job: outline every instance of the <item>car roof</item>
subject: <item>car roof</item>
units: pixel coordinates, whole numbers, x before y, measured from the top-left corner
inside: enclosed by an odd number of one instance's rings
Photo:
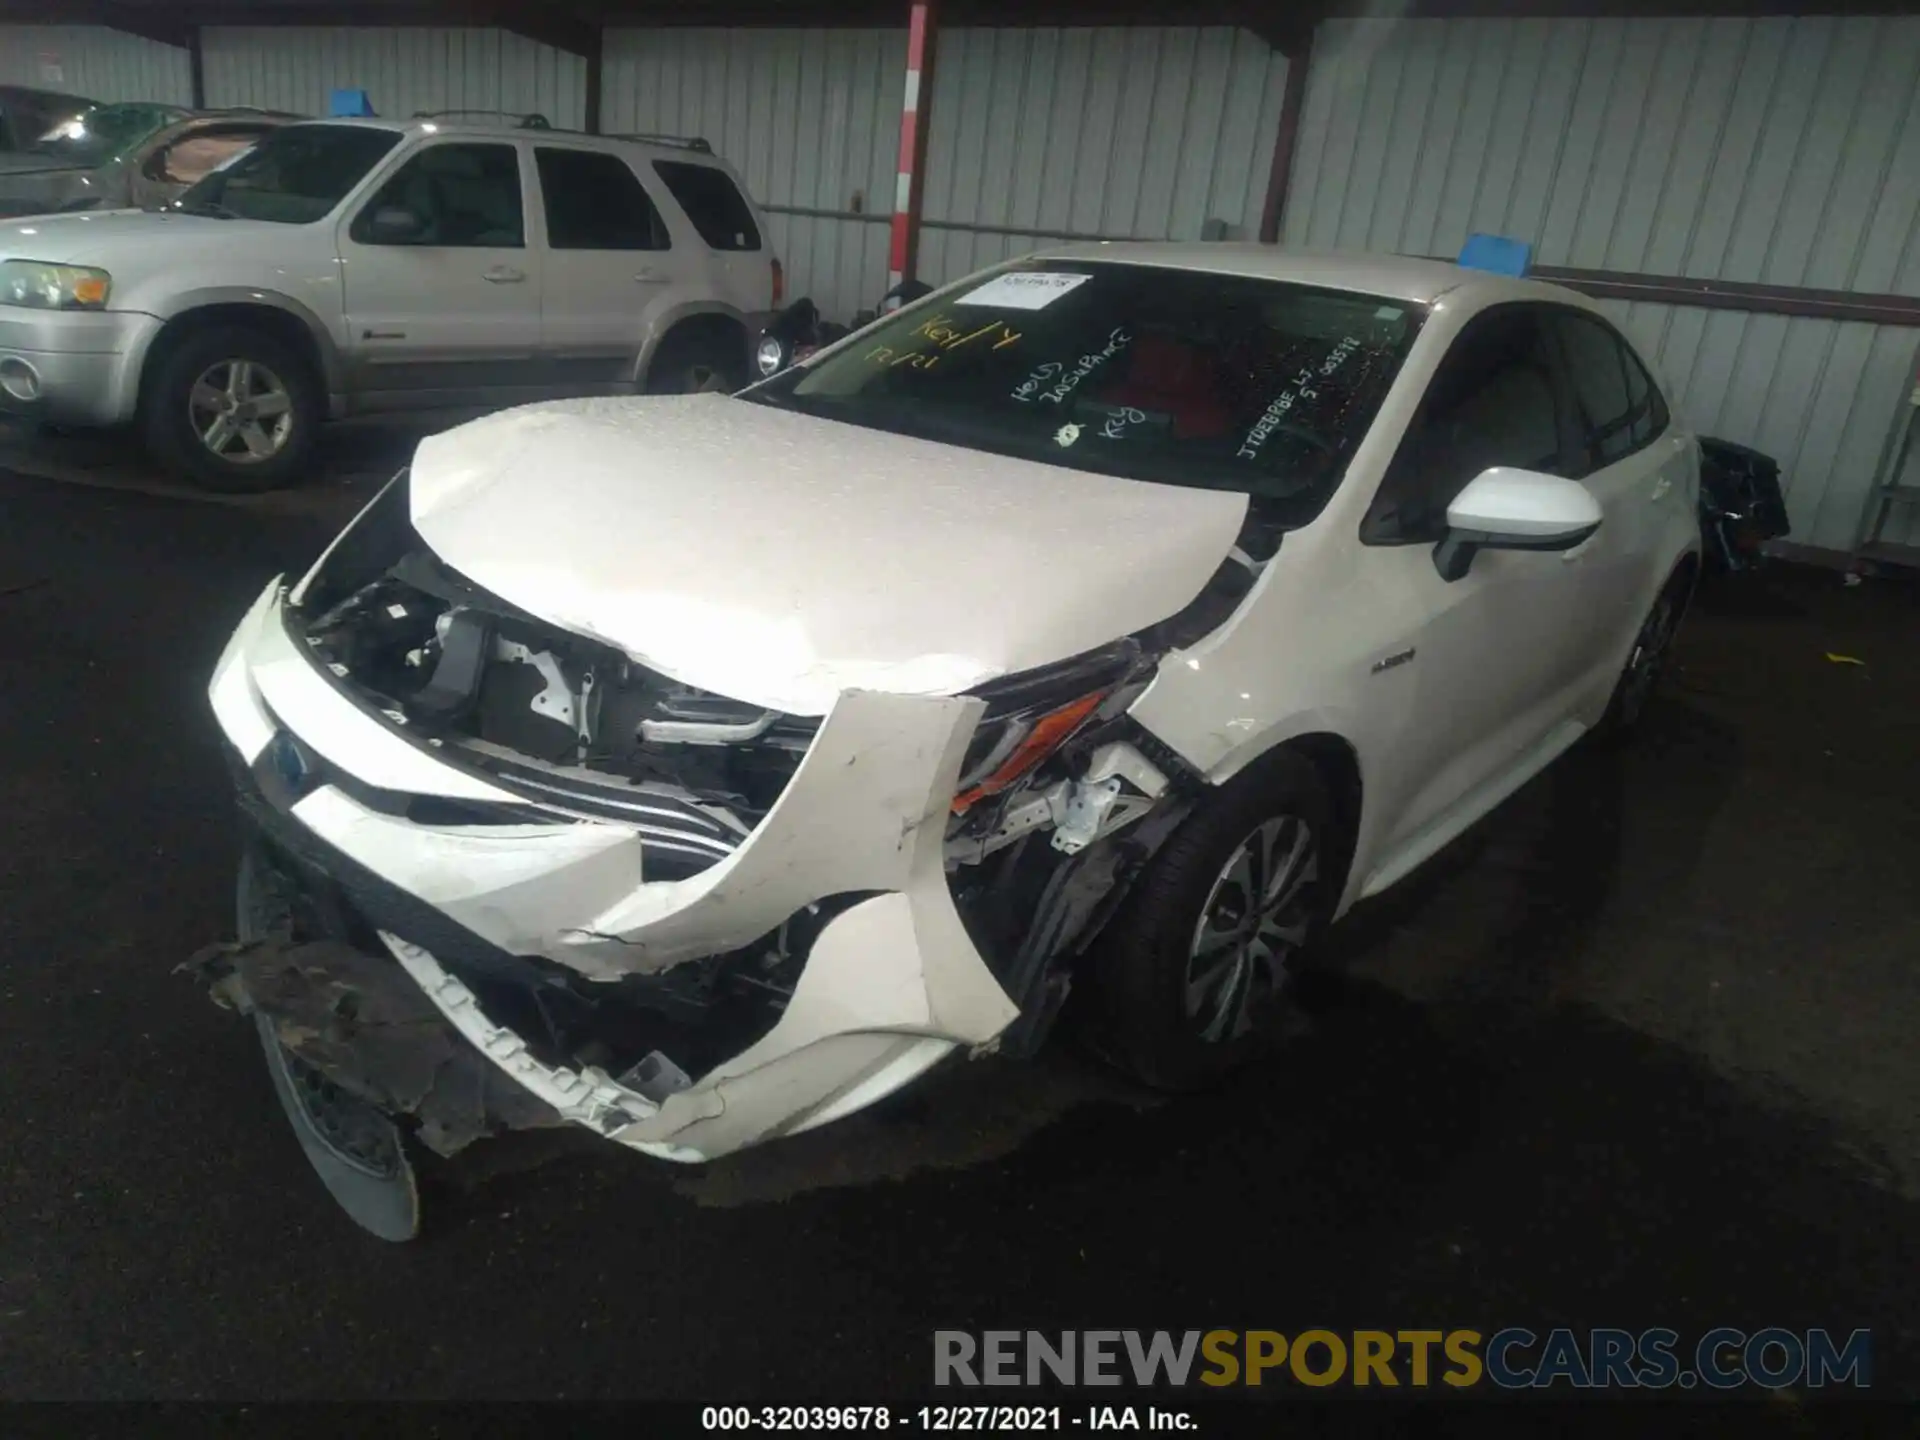
[[[423,134],[494,139],[516,137],[565,142],[597,148],[641,148],[664,158],[680,158],[725,168],[725,162],[708,147],[705,141],[690,137],[593,134],[546,124],[528,125],[522,116],[509,114],[493,117],[457,113],[446,115],[425,115],[408,118],[364,117],[313,117],[298,123],[340,125],[382,130],[410,136]]]
[[[1410,303],[1429,304],[1452,291],[1487,302],[1528,298],[1587,304],[1577,293],[1542,282],[1517,279],[1437,260],[1351,252],[1306,250],[1261,243],[1229,242],[1158,242],[1104,241],[1047,247],[1033,252],[1033,258],[1053,260],[1095,260],[1272,280],[1326,289],[1343,290]]]

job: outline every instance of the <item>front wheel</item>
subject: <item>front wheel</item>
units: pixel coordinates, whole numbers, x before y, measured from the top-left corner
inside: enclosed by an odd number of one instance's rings
[[[143,397],[142,427],[149,450],[166,470],[203,488],[221,493],[246,493],[276,488],[300,479],[311,462],[323,411],[321,389],[304,357],[274,335],[245,326],[213,326],[189,335],[162,356]]]
[[[648,368],[647,391],[654,394],[733,393],[748,384],[744,345],[714,330],[684,329],[668,334]]]
[[[1111,1058],[1149,1085],[1188,1091],[1213,1083],[1248,1055],[1269,1023],[1283,1012],[1300,957],[1324,925],[1331,908],[1328,844],[1334,827],[1332,802],[1318,772],[1304,757],[1282,751],[1263,759],[1206,801],[1165,844],[1107,930],[1108,943],[1086,958],[1082,973],[1096,1011],[1095,1026]]]

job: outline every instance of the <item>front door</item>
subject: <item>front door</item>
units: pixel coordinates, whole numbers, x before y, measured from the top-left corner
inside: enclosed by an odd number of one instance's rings
[[[1446,581],[1433,561],[1434,546],[1446,533],[1446,508],[1470,480],[1494,465],[1565,475],[1573,421],[1561,371],[1535,306],[1505,306],[1475,317],[1452,343],[1363,523],[1364,562],[1383,612],[1404,617],[1405,631],[1375,663],[1409,666],[1413,704],[1384,789],[1388,850],[1483,797],[1560,736],[1585,659],[1592,577],[1585,548],[1564,553],[1481,550],[1462,579]]]
[[[337,242],[342,262],[351,380],[357,408],[484,404],[531,392],[539,385],[541,265],[527,238],[524,151],[517,143],[453,140],[430,144],[407,155],[374,194],[342,222]]]

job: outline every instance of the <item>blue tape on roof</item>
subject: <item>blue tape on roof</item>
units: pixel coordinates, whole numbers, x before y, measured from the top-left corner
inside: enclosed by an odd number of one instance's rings
[[[1460,252],[1458,265],[1523,278],[1530,269],[1531,245],[1527,242],[1494,235],[1476,233],[1470,236]]]
[[[344,88],[331,90],[329,109],[329,114],[336,117],[370,117],[375,114],[367,92],[363,89]]]

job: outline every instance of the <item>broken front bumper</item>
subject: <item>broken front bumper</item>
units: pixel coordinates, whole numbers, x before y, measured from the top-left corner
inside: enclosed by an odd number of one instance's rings
[[[451,1025],[502,1071],[566,1118],[621,1143],[670,1160],[700,1161],[843,1117],[907,1084],[955,1049],[990,1043],[1019,1013],[965,933],[944,876],[944,824],[981,701],[845,692],[770,813],[728,856],[689,878],[651,880],[645,824],[529,816],[524,797],[504,790],[351,697],[314,661],[283,623],[283,588],[277,580],[257,600],[226,647],[209,688],[214,711],[256,793],[255,816],[283,847],[340,880],[387,951]],[[818,934],[781,1016],[766,1035],[675,1092],[651,1099],[594,1067],[567,1068],[538,1060],[520,1036],[493,1021],[456,971],[463,956],[532,957],[605,982],[747,947],[817,901],[845,904]],[[423,824],[406,816],[420,798],[513,808],[511,823]]]

